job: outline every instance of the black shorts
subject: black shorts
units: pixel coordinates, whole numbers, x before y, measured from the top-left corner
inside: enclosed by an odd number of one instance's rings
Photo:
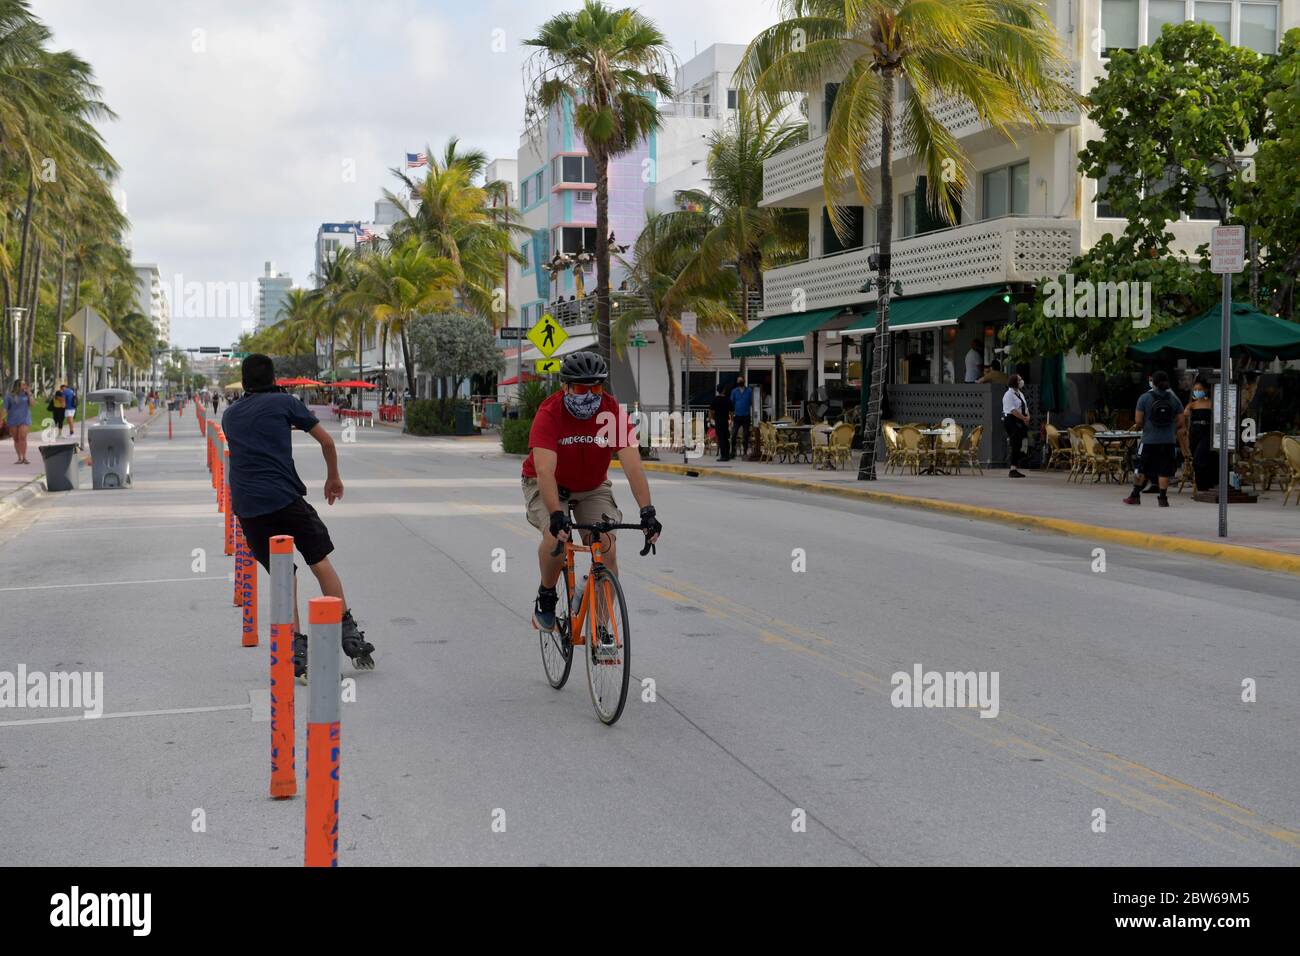
[[[249,547],[258,562],[269,572],[269,542],[272,537],[278,535],[289,535],[293,537],[295,547],[309,566],[315,565],[330,555],[334,548],[327,529],[315,510],[305,499],[299,498],[288,506],[271,513],[248,518],[240,517],[239,521]]]
[[[1143,448],[1140,458],[1140,473],[1146,478],[1173,478],[1176,468],[1175,444],[1146,444]]]

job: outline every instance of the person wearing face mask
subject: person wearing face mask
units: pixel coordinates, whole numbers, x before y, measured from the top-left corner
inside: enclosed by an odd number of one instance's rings
[[[1174,474],[1176,457],[1176,425],[1184,410],[1181,402],[1169,387],[1169,376],[1163,371],[1156,371],[1151,378],[1152,390],[1139,397],[1135,412],[1135,426],[1142,429],[1142,441],[1133,491],[1123,502],[1129,505],[1140,505],[1140,498],[1146,479],[1157,481],[1157,502],[1160,507],[1169,507],[1167,492],[1169,481]]]
[[[593,524],[607,517],[613,523],[622,523],[622,515],[614,498],[607,470],[616,452],[640,511],[640,526],[650,543],[657,541],[662,529],[651,500],[647,477],[640,458],[635,425],[605,388],[609,370],[605,359],[594,352],[582,351],[565,356],[560,370],[561,390],[541,403],[531,426],[528,453],[521,472],[527,520],[542,533],[538,551],[540,582],[533,613],[534,627],[545,632],[556,628],[557,583],[565,562],[564,555],[551,556],[557,542],[568,541],[572,523]],[[617,576],[616,535],[602,535],[602,559]]]
[[[1208,382],[1202,377],[1197,377],[1192,387],[1191,400],[1184,411],[1184,419],[1188,432],[1188,447],[1192,457],[1195,487],[1198,491],[1216,488],[1218,483],[1218,454],[1213,445],[1213,402]]]
[[[1022,390],[1024,380],[1017,374],[1010,374],[1003,398],[1004,425],[1009,443],[1008,458],[1010,469],[1009,478],[1022,478],[1027,477],[1017,469],[1021,462],[1023,442],[1028,433],[1030,418],[1025,397]]]

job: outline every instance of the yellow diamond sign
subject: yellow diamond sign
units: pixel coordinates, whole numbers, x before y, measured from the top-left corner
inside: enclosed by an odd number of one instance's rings
[[[544,355],[549,357],[567,340],[568,336],[562,326],[557,323],[548,312],[528,331],[527,336],[534,346]]]
[[[562,364],[561,359],[549,359],[543,359],[535,360],[535,371],[539,374],[551,374],[559,372]]]

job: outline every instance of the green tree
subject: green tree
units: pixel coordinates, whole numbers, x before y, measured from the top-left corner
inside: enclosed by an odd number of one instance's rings
[[[494,332],[478,318],[461,311],[418,316],[410,325],[409,334],[414,357],[421,368],[437,378],[447,380],[449,387],[443,397],[444,408],[448,398],[458,395],[462,385],[473,376],[500,373],[504,368],[504,360],[496,344]]]
[[[525,122],[531,129],[553,111],[573,107],[573,121],[593,162],[596,176],[596,249],[597,349],[608,360],[610,356],[610,329],[609,166],[611,159],[629,151],[660,126],[661,118],[652,95],[672,96],[673,91],[668,72],[669,51],[666,39],[654,22],[633,8],[613,9],[596,0],[584,0],[581,10],[556,14],[524,45],[536,48],[531,56]]]
[[[906,147],[930,182],[930,204],[935,215],[950,223],[967,180],[967,162],[954,135],[943,124],[941,107],[954,99],[968,103],[988,126],[1010,138],[1015,126],[1040,126],[1042,113],[1059,110],[1078,101],[1061,77],[1069,70],[1060,41],[1043,7],[1032,0],[782,0],[782,20],[751,41],[740,71],[742,84],[776,106],[793,90],[811,89],[830,75],[844,75],[829,118],[823,169],[824,197],[838,233],[847,234],[840,184],[850,178],[861,205],[872,205],[869,175],[874,166],[873,143],[879,142],[880,191],[879,222],[881,267],[877,276],[877,321],[869,398],[864,386],[864,446],[873,450],[879,430],[889,338],[888,323],[893,215],[893,153],[896,140]],[[863,454],[858,478],[868,480],[876,478],[874,454]],[[905,79],[900,105],[895,109],[899,82]]]

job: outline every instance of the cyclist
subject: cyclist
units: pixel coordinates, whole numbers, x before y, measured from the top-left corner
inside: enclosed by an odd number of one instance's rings
[[[640,510],[640,526],[652,544],[662,531],[653,505],[634,430],[612,396],[604,388],[609,375],[606,361],[595,352],[581,351],[565,356],[560,370],[561,390],[540,404],[531,428],[528,455],[521,470],[523,491],[528,521],[543,534],[537,551],[541,578],[532,618],[535,628],[548,632],[556,628],[557,583],[565,563],[564,555],[552,557],[557,541],[568,541],[572,523],[570,510],[578,524],[597,523],[606,515],[611,523],[622,523],[622,515],[614,499],[607,469],[616,452]],[[602,535],[602,559],[617,574],[615,535]],[[589,543],[589,533],[583,533],[583,541]]]

